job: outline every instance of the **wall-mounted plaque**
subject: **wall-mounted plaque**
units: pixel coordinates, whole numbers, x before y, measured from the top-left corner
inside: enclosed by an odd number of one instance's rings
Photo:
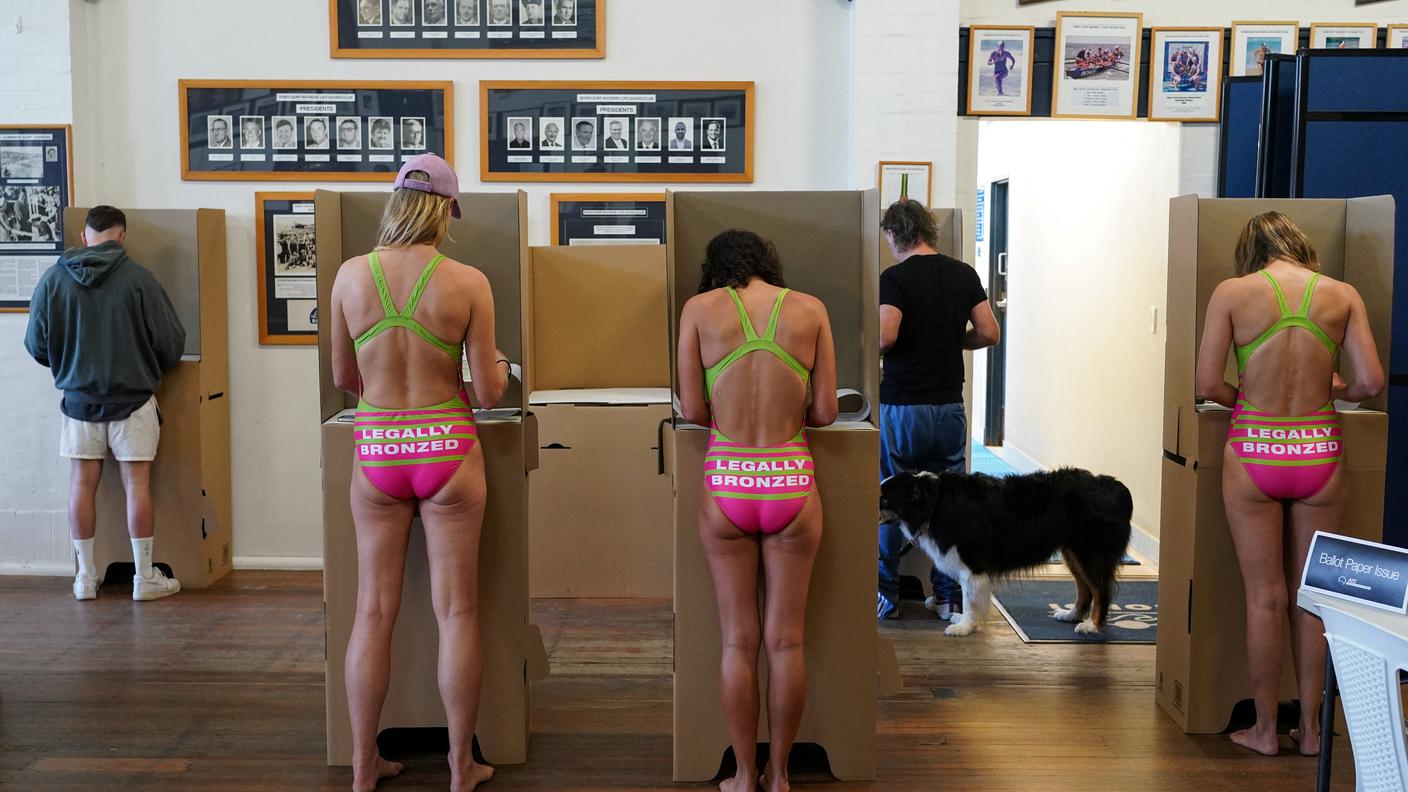
[[[932,207],[932,182],[933,162],[881,161],[879,167],[878,187],[880,192],[880,204],[882,212],[895,202],[903,198],[917,201],[926,207]]]
[[[276,345],[317,345],[317,291],[315,234],[313,193],[258,192],[255,196],[255,209],[260,343]]]
[[[332,58],[603,58],[605,49],[605,0],[329,0],[330,38]]]
[[[403,161],[426,151],[438,153],[453,164],[453,83],[447,82],[254,81],[183,80],[179,83],[183,180],[393,181]]]
[[[73,183],[71,128],[66,125],[25,125],[3,124],[0,128],[0,312],[26,312],[39,278],[63,250],[63,209],[73,202]]]
[[[551,197],[551,245],[630,244],[664,244],[666,240],[665,195],[661,193],[643,194],[612,193],[568,194],[553,193]]]
[[[481,81],[480,86],[481,132],[481,177],[482,181],[697,182],[752,182],[753,174],[754,83]]]

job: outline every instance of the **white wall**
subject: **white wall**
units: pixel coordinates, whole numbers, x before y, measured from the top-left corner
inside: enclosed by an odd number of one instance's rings
[[[34,363],[21,346],[27,321],[27,314],[0,314],[0,431],[5,439],[0,445],[0,572],[62,573],[71,570],[72,547],[68,540],[66,509],[68,467],[57,455],[58,427],[58,397],[48,370]],[[67,3],[50,0],[0,0],[0,123],[70,124],[72,118],[69,9]]]
[[[1173,125],[1041,120],[1018,124],[983,121],[978,171],[984,182],[1009,178],[1009,278],[1006,367],[1006,442],[1045,467],[1076,466],[1119,477],[1135,495],[1134,524],[1156,537],[1159,515],[1166,267],[1168,197],[1178,188],[1179,131]]]
[[[384,185],[181,182],[179,174],[178,78],[317,79],[453,79],[456,91],[455,146],[463,190],[512,190],[515,186],[478,183],[478,79],[754,80],[757,84],[755,183],[722,189],[839,189],[851,186],[850,58],[854,5],[876,5],[882,0],[720,0],[701,6],[660,0],[612,0],[608,16],[607,58],[599,61],[334,61],[328,57],[327,3],[256,0],[217,4],[176,0],[72,2],[76,186],[80,202],[144,208],[221,208],[227,214],[235,551],[237,565],[318,565],[321,554],[321,528],[316,349],[257,346],[253,194],[260,189],[385,189]],[[0,318],[0,367],[15,360],[23,376],[0,378],[0,432],[8,438],[3,452],[25,460],[0,469],[30,471],[0,479],[0,508],[41,511],[42,518],[19,518],[0,511],[0,561],[67,561],[69,552],[63,529],[67,470],[56,461],[57,397],[45,370],[19,358],[24,317]],[[0,44],[2,73],[20,75],[0,82],[0,120],[69,121],[70,101],[14,119],[11,112],[35,100],[12,87],[33,84],[34,60],[11,63],[12,48]],[[58,0],[0,0],[0,42],[12,41],[7,13],[12,5],[55,12],[63,30],[38,46],[46,62],[65,63],[68,44],[66,4]],[[639,190],[639,185],[572,185],[528,186],[532,242],[547,244],[548,194],[554,191]],[[956,38],[956,15],[951,12],[934,37]],[[953,69],[949,54],[926,51],[935,68]],[[34,537],[36,520],[53,536],[44,543],[12,537]]]

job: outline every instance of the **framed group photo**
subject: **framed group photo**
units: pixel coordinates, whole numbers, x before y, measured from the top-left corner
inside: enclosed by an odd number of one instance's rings
[[[181,173],[184,180],[392,181],[404,161],[422,152],[435,152],[453,164],[453,84],[449,82],[262,81],[252,80],[180,80]]]
[[[63,210],[73,202],[72,132],[70,125],[50,124],[0,124],[0,312],[27,312],[38,280],[63,251]]]
[[[1377,47],[1377,25],[1372,23],[1312,23],[1310,30],[1310,49],[1373,49]]]
[[[329,0],[330,51],[333,58],[563,58],[584,59],[605,57],[605,0]]]
[[[1056,35],[1052,117],[1113,119],[1137,117],[1139,88],[1136,77],[1141,54],[1142,32],[1142,13],[1058,12]]]
[[[317,296],[314,197],[313,192],[256,192],[255,205],[259,324],[259,343],[266,345],[317,345]]]
[[[882,211],[897,201],[904,199],[916,200],[926,207],[932,207],[932,183],[933,163],[912,161],[880,161],[878,168],[878,186]]]
[[[750,82],[628,82],[480,81],[481,140],[481,177],[482,181],[697,182],[752,182],[755,85]]]
[[[1298,21],[1233,21],[1232,27],[1230,62],[1230,77],[1262,76],[1265,58],[1272,54],[1294,55],[1298,47],[1300,30]]]
[[[1170,27],[1151,29],[1150,43],[1148,119],[1152,121],[1215,122],[1220,116],[1224,32],[1223,28]]]
[[[552,193],[550,200],[551,226],[551,245],[556,246],[607,244],[664,244],[666,240],[666,197],[664,193]]]
[[[1030,115],[1032,100],[1031,76],[1034,59],[1034,43],[1035,31],[1033,27],[972,26],[970,30],[967,114],[972,115]]]

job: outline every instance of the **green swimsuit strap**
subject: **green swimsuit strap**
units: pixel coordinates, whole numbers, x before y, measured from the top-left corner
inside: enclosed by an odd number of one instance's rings
[[[1250,359],[1260,346],[1280,331],[1292,327],[1297,327],[1312,333],[1333,356],[1338,346],[1319,325],[1309,319],[1308,315],[1315,287],[1320,277],[1320,273],[1313,273],[1307,284],[1298,310],[1293,313],[1278,282],[1264,269],[1259,272],[1271,284],[1276,297],[1281,318],[1249,344],[1235,348],[1239,374],[1243,373]]]
[[[806,383],[810,382],[810,371],[799,362],[774,340],[783,301],[790,290],[785,288],[778,294],[764,335],[760,338],[755,331],[741,299],[733,287],[725,287],[735,306],[745,337],[745,342],[713,366],[705,370],[706,396],[711,399],[715,382],[726,369],[747,354],[756,351],[767,351],[780,359]]]
[[[441,340],[412,317],[433,274],[441,261],[446,258],[438,253],[424,267],[404,308],[397,310],[391,297],[380,261],[378,253],[374,251],[369,256],[370,270],[386,316],[354,340],[354,347],[359,350],[374,338],[390,328],[399,327],[410,331],[458,361],[460,352],[460,345]]]

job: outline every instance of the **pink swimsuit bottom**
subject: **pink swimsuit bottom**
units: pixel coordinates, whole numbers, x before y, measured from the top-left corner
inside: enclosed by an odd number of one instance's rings
[[[726,517],[744,533],[774,534],[786,528],[800,513],[814,484],[815,467],[803,430],[787,443],[765,448],[746,447],[733,442],[712,428],[704,465],[705,484]]]
[[[1309,415],[1296,417],[1276,416],[1257,410],[1239,394],[1228,439],[1254,484],[1269,498],[1280,500],[1304,500],[1321,491],[1331,479],[1341,459],[1343,442],[1335,408],[1332,403]]]
[[[359,404],[354,425],[357,458],[368,480],[380,491],[392,497],[405,500],[430,498],[446,485],[477,441],[476,426],[466,393],[462,390],[457,397],[441,404],[423,408],[392,410],[374,407],[363,402]]]

